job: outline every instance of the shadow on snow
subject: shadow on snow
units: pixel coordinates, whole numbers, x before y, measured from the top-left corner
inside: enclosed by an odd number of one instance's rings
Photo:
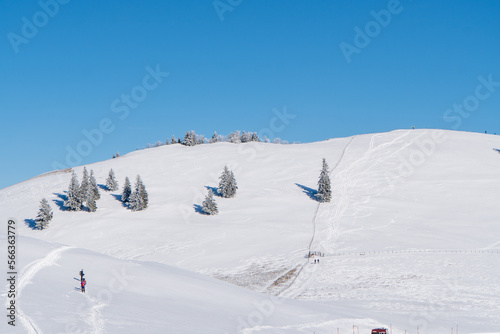
[[[309,198],[315,201],[319,202],[319,201],[317,197],[317,190],[315,189],[310,188],[306,186],[296,183],[294,184],[296,185],[303,190],[304,193],[309,196]]]

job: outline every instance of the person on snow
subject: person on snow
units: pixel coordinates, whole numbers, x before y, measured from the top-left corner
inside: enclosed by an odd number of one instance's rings
[[[84,274],[83,269],[82,269],[79,274],[80,274],[81,280],[82,282],[84,280],[83,276],[84,278]]]
[[[81,282],[81,289],[82,293],[85,293],[86,280],[84,278]]]

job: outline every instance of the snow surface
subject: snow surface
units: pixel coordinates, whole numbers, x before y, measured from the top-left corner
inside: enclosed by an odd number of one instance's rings
[[[500,137],[482,134],[432,130],[400,130],[387,133],[363,135],[305,144],[281,145],[258,143],[235,144],[219,143],[189,147],[173,145],[138,151],[117,158],[85,166],[94,171],[99,184],[103,185],[112,167],[121,187],[127,175],[133,183],[139,173],[149,193],[150,207],[142,212],[131,212],[119,202],[120,191],[108,192],[102,190],[96,213],[63,211],[61,207],[71,176],[70,170],[48,173],[13,186],[0,190],[0,211],[4,228],[0,232],[0,239],[5,246],[8,217],[16,217],[18,232],[18,268],[22,268],[18,281],[18,315],[16,329],[1,322],[0,333],[334,333],[369,332],[372,327],[391,327],[395,333],[448,333],[457,329],[461,333],[500,333],[500,205],[500,153]],[[239,188],[235,198],[215,197],[220,211],[215,217],[197,213],[209,187],[218,187],[218,178],[226,164],[234,171]],[[323,157],[331,167],[332,203],[320,203],[313,199]],[[45,231],[30,229],[44,196],[52,206],[55,216]],[[79,292],[78,272],[83,267],[88,281],[86,295]],[[325,257],[306,258],[308,251],[323,252]],[[81,180],[83,166],[74,168]],[[6,286],[1,286],[0,294],[6,299]],[[6,268],[6,251],[0,255]]]

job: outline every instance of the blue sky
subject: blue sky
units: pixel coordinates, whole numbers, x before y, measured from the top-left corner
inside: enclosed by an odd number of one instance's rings
[[[210,137],[216,131],[223,135],[235,130],[266,132],[291,142],[308,142],[357,134],[388,131],[401,128],[439,128],[500,134],[500,2],[494,1],[306,1],[225,0],[209,1],[94,1],[58,0],[24,1],[4,0],[0,5],[0,63],[1,79],[0,108],[2,112],[0,189],[61,166],[71,166],[67,151],[81,149],[79,165],[109,159],[115,152],[126,153],[172,136],[182,137],[188,129]],[[91,147],[79,146],[86,138],[83,131],[94,135]],[[280,123],[276,113],[286,118]]]

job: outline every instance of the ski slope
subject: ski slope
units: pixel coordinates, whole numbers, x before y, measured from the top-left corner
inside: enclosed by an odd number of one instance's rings
[[[500,192],[500,137],[491,135],[437,130],[399,130],[386,133],[361,135],[306,144],[280,145],[257,143],[236,144],[220,143],[189,147],[173,145],[132,152],[119,158],[88,165],[95,173],[99,184],[104,184],[110,168],[114,170],[121,187],[126,176],[132,180],[140,173],[149,194],[150,208],[141,212],[128,211],[119,200],[120,192],[101,192],[97,213],[70,212],[60,209],[71,177],[70,171],[52,172],[0,190],[0,210],[4,223],[9,216],[17,219],[21,265],[19,331],[31,333],[83,332],[96,333],[176,333],[318,333],[349,332],[357,325],[361,333],[375,327],[392,326],[393,333],[413,332],[426,333],[448,332],[458,325],[461,333],[499,332],[500,276],[500,208],[497,204]],[[226,164],[234,171],[239,188],[235,199],[216,198],[220,213],[216,216],[201,215],[197,211],[209,187],[217,187],[219,176]],[[319,203],[313,199],[323,157],[330,165],[333,195],[330,203]],[[55,215],[48,229],[41,231],[29,229],[43,196],[51,203]],[[111,293],[111,300],[104,299],[110,280],[123,270],[131,274],[125,288]],[[88,292],[85,296],[74,289],[79,284],[74,278],[82,267],[87,272]],[[325,254],[317,265],[305,255],[311,251]],[[74,168],[81,180],[83,166]],[[76,324],[74,329],[63,327],[68,323]]]

